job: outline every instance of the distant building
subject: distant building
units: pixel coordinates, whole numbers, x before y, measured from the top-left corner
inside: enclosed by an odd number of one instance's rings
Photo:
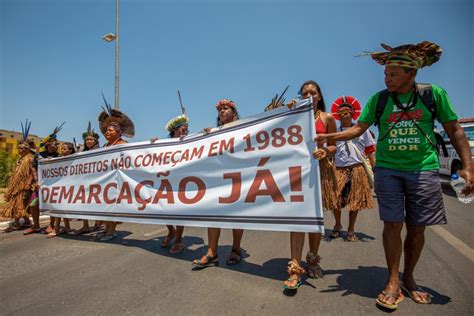
[[[19,153],[18,150],[18,144],[22,137],[22,133],[20,132],[11,131],[0,129],[0,151],[5,151],[9,154],[12,155],[16,155]],[[39,136],[30,134],[29,138],[33,139],[37,147],[40,143],[42,139]]]
[[[22,137],[22,133],[20,132],[11,131],[0,129],[0,151],[5,151],[11,155],[19,155],[18,148],[19,142]],[[29,134],[28,138],[32,138],[38,148],[43,138],[33,134]],[[60,139],[57,141],[61,143]]]

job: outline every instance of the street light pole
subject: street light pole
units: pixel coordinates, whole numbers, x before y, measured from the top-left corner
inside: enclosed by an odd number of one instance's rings
[[[119,0],[116,0],[116,24],[115,45],[115,95],[114,106],[117,111],[119,108]]]

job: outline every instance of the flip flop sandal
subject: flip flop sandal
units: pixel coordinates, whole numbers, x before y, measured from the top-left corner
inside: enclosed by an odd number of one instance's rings
[[[232,249],[226,262],[227,265],[235,265],[241,262],[241,253],[240,249]]]
[[[47,234],[47,238],[52,238],[57,237],[57,235],[55,231],[53,231]]]
[[[166,236],[163,240],[161,244],[162,249],[163,248],[167,248],[172,240],[174,239],[174,236]]]
[[[295,290],[299,288],[302,284],[301,278],[300,276],[295,274],[295,275],[289,277],[286,281],[293,283],[296,279],[297,281],[297,282],[294,286],[290,286],[286,284],[284,284],[284,288],[290,290]]]
[[[112,240],[116,238],[116,234],[111,234],[113,235],[104,235],[103,237],[99,238],[99,241],[108,241]]]
[[[339,230],[334,230],[334,228],[330,235],[330,238],[335,239],[339,238],[340,236],[341,238],[341,231]]]
[[[350,235],[347,235],[345,241],[350,242],[355,242],[359,241],[359,238],[354,234]]]
[[[170,254],[177,254],[183,252],[183,251],[185,248],[184,244],[182,243],[177,243],[179,244],[174,244],[170,250],[169,251]]]
[[[27,235],[37,233],[41,233],[41,229],[37,228],[31,228],[27,229],[27,230],[23,232],[23,235]]]
[[[398,308],[398,304],[403,301],[404,297],[403,293],[388,292],[382,291],[383,297],[384,300],[380,300],[378,297],[376,300],[376,305],[380,306],[384,308],[392,310],[396,310]],[[396,298],[395,302],[392,304],[388,304],[384,299],[388,297],[391,297]]]
[[[87,234],[91,232],[89,228],[89,230],[85,229],[84,230],[82,229],[78,229],[80,230],[75,230],[70,232],[71,235],[78,235]]]
[[[403,284],[400,286],[402,291],[412,299],[415,303],[420,304],[431,304],[432,295],[423,290],[419,287],[417,287],[413,290],[410,291],[408,287]],[[423,299],[423,295],[424,297],[426,294],[426,300]]]
[[[195,259],[192,263],[192,270],[199,270],[203,269],[207,267],[214,266],[219,266],[218,256],[217,255],[213,257],[207,255],[199,259]],[[205,257],[206,261],[204,262],[203,258],[204,259]]]

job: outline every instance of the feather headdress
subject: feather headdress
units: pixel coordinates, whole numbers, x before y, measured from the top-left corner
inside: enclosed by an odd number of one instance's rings
[[[167,131],[171,133],[176,129],[184,125],[189,125],[189,118],[184,114],[181,115],[176,117],[168,121],[165,127]]]
[[[104,95],[102,94],[103,99],[106,106],[102,106],[102,111],[98,117],[99,125],[101,131],[104,135],[108,126],[114,125],[120,129],[122,135],[131,138],[133,138],[135,134],[135,129],[133,121],[124,113],[118,110],[112,108],[107,102]]]
[[[285,104],[285,98],[283,97],[289,87],[288,85],[281,94],[280,97],[277,93],[274,98],[272,98],[271,102],[265,107],[264,111],[267,111],[284,106]]]
[[[40,144],[39,146],[43,149],[44,152],[45,148],[48,144],[57,140],[57,134],[61,131],[63,126],[65,123],[64,121],[63,123],[56,127],[55,128],[51,134],[44,138],[43,139]]]
[[[100,135],[95,132],[91,125],[91,123],[89,120],[88,124],[87,131],[82,134],[82,137],[85,142],[85,139],[90,136],[96,139],[97,141],[100,137]]]
[[[18,143],[23,144],[30,146],[29,147],[30,151],[34,152],[36,146],[34,142],[29,136],[31,125],[31,120],[30,122],[27,118],[24,126],[22,122],[21,124],[22,132],[22,136],[20,142]]]
[[[392,48],[391,46],[382,43],[381,45],[387,52],[364,52],[357,57],[370,55],[378,64],[389,66],[398,66],[408,68],[419,69],[428,66],[430,66],[439,60],[442,53],[442,50],[440,46],[434,43],[427,41],[416,44],[407,44]]]

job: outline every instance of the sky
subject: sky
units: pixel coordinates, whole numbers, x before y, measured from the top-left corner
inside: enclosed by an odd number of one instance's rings
[[[443,50],[440,62],[419,71],[416,81],[435,83],[447,90],[460,117],[474,117],[474,21],[474,0],[379,0],[343,1],[258,0],[252,1],[222,0],[207,1],[193,0],[120,0],[120,107],[135,123],[136,135],[133,141],[168,137],[164,127],[169,119],[181,113],[176,92],[180,90],[190,121],[190,132],[196,132],[216,124],[216,103],[221,97],[236,101],[241,117],[247,117],[262,111],[274,95],[290,85],[286,95],[287,100],[295,97],[302,83],[310,79],[319,82],[328,108],[340,95],[353,95],[364,104],[372,94],[384,88],[383,69],[369,57],[354,57],[362,51],[381,51],[380,42],[395,46],[428,40],[439,44]],[[114,100],[114,78],[115,44],[102,41],[103,34],[115,31],[115,0],[0,0],[0,129],[20,130],[20,123],[27,118],[33,122],[31,132],[44,137],[61,123],[66,122],[58,138],[65,141],[80,140],[89,120],[98,131],[97,118],[103,105],[101,91],[113,106]]]

